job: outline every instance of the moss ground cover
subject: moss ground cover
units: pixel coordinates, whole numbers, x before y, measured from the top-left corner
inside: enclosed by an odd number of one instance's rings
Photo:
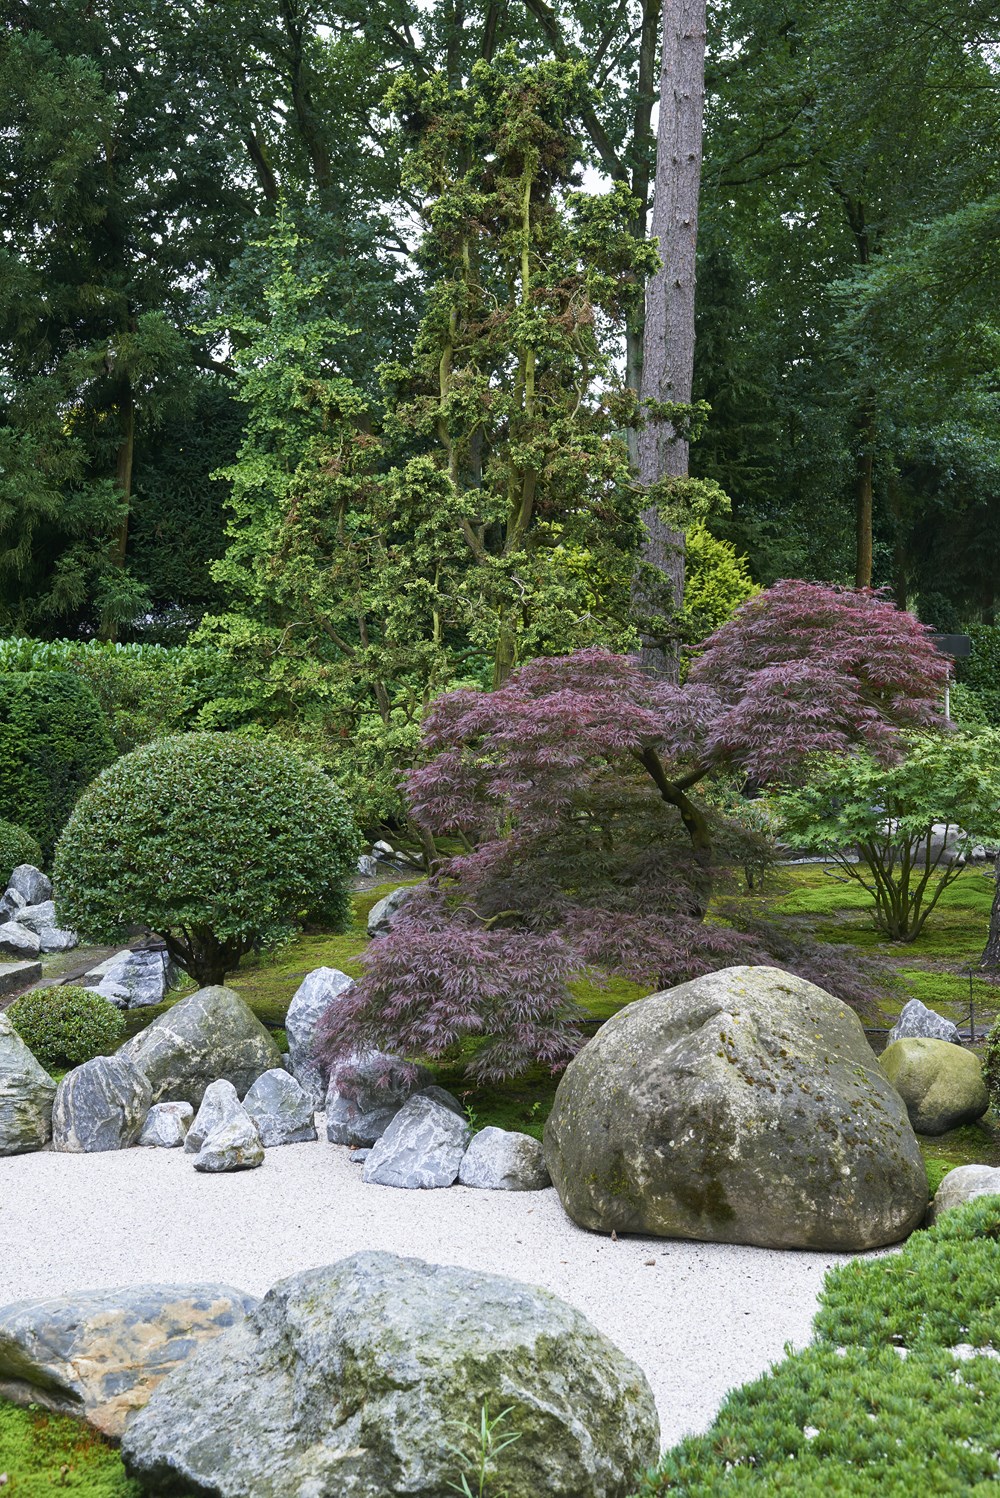
[[[22,1409],[0,1401],[0,1481],[6,1478],[0,1490],[6,1498],[51,1498],[57,1494],[74,1494],[78,1498],[139,1498],[141,1489],[126,1476],[117,1449],[77,1421],[33,1409]]]

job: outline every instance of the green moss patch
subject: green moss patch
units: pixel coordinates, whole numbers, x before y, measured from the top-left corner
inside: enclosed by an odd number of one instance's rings
[[[118,1451],[85,1425],[68,1418],[52,1415],[36,1409],[22,1409],[0,1401],[0,1476],[6,1474],[6,1482],[1,1490],[5,1498],[50,1498],[57,1494],[69,1493],[81,1498],[140,1498],[141,1488],[126,1476]]]

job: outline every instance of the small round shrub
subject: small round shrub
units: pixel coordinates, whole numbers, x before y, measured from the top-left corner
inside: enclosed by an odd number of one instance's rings
[[[57,1066],[76,1066],[98,1055],[110,1053],[121,1043],[125,1030],[125,1017],[110,1001],[100,995],[80,987],[66,986],[29,991],[17,999],[6,1013],[22,1039],[43,1066],[50,1069]]]
[[[38,842],[26,829],[8,821],[0,820],[0,886],[6,888],[14,868],[25,863],[40,867],[42,862],[42,851]]]
[[[58,843],[54,869],[62,920],[87,938],[117,942],[135,924],[160,933],[174,959],[200,983],[221,983],[248,949],[275,945],[307,918],[342,928],[349,914],[349,883],[361,844],[350,810],[338,787],[321,767],[276,741],[233,733],[194,733],[166,737],[137,749],[104,771],[81,797]]]
[[[1000,1017],[994,1023],[987,1036],[982,1057],[982,1070],[992,1110],[1000,1116]]]

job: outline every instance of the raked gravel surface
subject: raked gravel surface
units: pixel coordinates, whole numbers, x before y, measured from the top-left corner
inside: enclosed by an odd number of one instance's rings
[[[581,1230],[565,1217],[554,1189],[529,1193],[492,1192],[461,1187],[416,1192],[364,1184],[346,1149],[320,1141],[269,1149],[262,1168],[229,1175],[198,1174],[184,1151],[149,1148],[81,1155],[46,1152],[0,1159],[0,1303],[143,1282],[223,1281],[257,1295],[288,1274],[332,1262],[360,1249],[379,1249],[496,1273],[545,1287],[577,1307],[644,1369],[656,1396],[665,1444],[707,1427],[729,1388],[758,1376],[781,1357],[786,1342],[800,1347],[807,1341],[824,1272],[846,1256],[639,1238],[611,1239]]]

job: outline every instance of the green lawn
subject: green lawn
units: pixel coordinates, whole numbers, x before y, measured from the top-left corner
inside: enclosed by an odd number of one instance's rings
[[[0,1401],[0,1493],[9,1498],[54,1498],[58,1494],[72,1494],[79,1498],[139,1498],[141,1488],[127,1478],[117,1450],[86,1426],[68,1418],[51,1415],[36,1409],[21,1409]]]

